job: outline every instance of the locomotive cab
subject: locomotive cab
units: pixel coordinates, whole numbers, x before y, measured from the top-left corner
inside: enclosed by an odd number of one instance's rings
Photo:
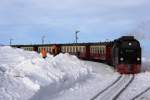
[[[123,74],[132,74],[139,73],[141,68],[141,49],[139,41],[138,41],[132,36],[124,36],[114,41],[114,44],[112,52],[113,52],[112,55],[113,53],[112,59],[113,64],[117,70],[119,72]]]

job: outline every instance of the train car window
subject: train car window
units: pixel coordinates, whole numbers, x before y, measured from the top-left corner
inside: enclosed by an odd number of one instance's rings
[[[65,50],[67,53],[67,47],[66,45]]]
[[[83,48],[85,47],[81,47],[81,51],[79,52],[83,52]]]
[[[62,52],[66,52],[66,47],[63,47],[63,49],[64,51]]]
[[[74,46],[74,52],[76,52],[78,48],[77,46]]]
[[[74,51],[72,52],[76,52],[76,47],[74,45]]]
[[[68,52],[70,52],[70,47],[68,45]]]
[[[85,49],[84,51],[85,47],[82,47],[81,52],[85,52]]]
[[[67,47],[65,45],[65,52],[67,52]]]
[[[62,52],[65,52],[65,47],[62,47]]]
[[[78,50],[78,47],[76,45],[75,49],[76,47],[76,51],[75,52],[79,51]]]
[[[93,54],[95,52],[95,48],[93,46]]]
[[[65,49],[66,47],[66,52],[68,52],[68,47],[66,45]]]
[[[75,47],[73,46],[72,48],[72,52],[75,52]]]
[[[63,51],[61,52],[65,52],[65,48],[63,46],[61,50]]]
[[[78,52],[80,52],[80,45],[78,48]]]
[[[94,53],[94,49],[95,50],[93,46],[92,50],[93,48],[92,52],[93,51],[92,53]]]
[[[80,53],[81,51],[81,46],[80,48]]]
[[[71,47],[69,45],[69,52],[71,52]]]
[[[70,47],[70,52],[72,52],[72,47]]]
[[[95,53],[95,47],[93,47],[93,53]]]
[[[46,51],[47,53],[47,47],[44,47]]]
[[[97,53],[97,47],[95,47],[95,53]]]
[[[105,52],[106,48],[104,46],[104,55],[106,51]]]
[[[95,53],[97,53],[97,47],[95,47]]]
[[[51,52],[51,46],[49,49],[49,52]]]
[[[75,46],[75,52],[79,51],[78,50],[78,46]]]
[[[69,47],[67,47],[67,52],[69,52]]]
[[[83,52],[86,52],[86,48],[84,46],[83,48]]]
[[[67,52],[69,52],[69,46],[67,46]]]
[[[64,52],[64,47],[61,47],[61,52]]]
[[[61,47],[61,52],[63,52],[63,47]]]
[[[100,47],[98,47],[98,54],[100,54]]]
[[[74,45],[72,48],[72,52],[74,52]]]
[[[100,47],[100,52],[102,55],[102,47]]]
[[[73,46],[71,51],[74,52],[74,48]]]
[[[77,47],[77,52],[79,52],[79,47]]]
[[[96,47],[96,53],[98,53],[98,47]]]
[[[92,53],[94,53],[94,48],[92,48]]]
[[[93,46],[93,54],[95,52],[95,48]]]
[[[99,46],[99,55],[101,52],[101,48]]]
[[[104,54],[104,47],[102,50],[102,54]]]
[[[93,54],[95,52],[95,48],[93,46]]]

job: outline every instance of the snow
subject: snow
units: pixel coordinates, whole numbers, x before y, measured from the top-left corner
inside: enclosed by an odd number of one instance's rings
[[[35,52],[27,51],[21,50],[23,49],[12,48],[8,46],[1,46],[0,49],[0,100],[89,100],[93,98],[96,94],[104,89],[117,79],[121,75],[116,72],[113,68],[105,64],[99,63],[98,62],[84,61],[80,60],[75,56],[67,54],[60,54],[55,57],[49,54],[47,58],[43,59],[41,55]],[[135,79],[133,81],[125,91],[119,96],[118,100],[129,100],[133,98],[133,97],[146,89],[150,86],[150,69],[149,67],[150,63],[150,59],[143,57],[142,69],[142,73],[135,75]],[[143,95],[142,100],[149,100],[150,96],[150,91],[149,91]]]
[[[142,60],[142,71],[146,72],[144,71],[150,71],[150,58],[148,57],[143,57]]]
[[[27,100],[30,98],[42,98],[45,94],[36,95],[42,92],[40,91],[45,91],[49,94],[49,98],[50,97],[54,95],[58,92],[66,88],[68,88],[77,82],[87,77],[92,73],[92,69],[83,64],[81,61],[74,56],[70,56],[69,54],[61,54],[53,58],[50,54],[47,59],[43,59],[38,53],[34,52],[25,51],[20,49],[16,49],[6,46],[4,47],[0,47],[0,82],[1,80],[0,87],[0,100]],[[33,99],[36,100],[38,99]]]

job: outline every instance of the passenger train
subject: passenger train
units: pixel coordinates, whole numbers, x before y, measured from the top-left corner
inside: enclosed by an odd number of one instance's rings
[[[86,43],[80,43],[62,44],[47,44],[39,45],[41,44],[31,45],[12,45],[12,47],[21,48],[25,50],[40,52],[43,50],[51,54],[56,55],[60,53],[68,53],[74,55],[76,55],[78,58],[88,60],[92,60],[96,61],[103,62],[112,66],[119,72],[122,74],[135,74],[140,72],[141,68],[141,47],[139,41],[132,36],[122,36],[122,37],[113,41],[109,42],[104,42]]]

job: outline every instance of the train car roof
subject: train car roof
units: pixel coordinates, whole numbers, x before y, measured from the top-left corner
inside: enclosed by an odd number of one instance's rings
[[[94,45],[108,45],[114,43],[111,41],[109,42],[96,42],[82,43],[71,43],[57,44],[38,44],[24,45],[10,45],[13,47],[30,47],[43,46],[52,46],[56,45],[63,46],[73,46],[73,45],[77,46],[81,46]]]

